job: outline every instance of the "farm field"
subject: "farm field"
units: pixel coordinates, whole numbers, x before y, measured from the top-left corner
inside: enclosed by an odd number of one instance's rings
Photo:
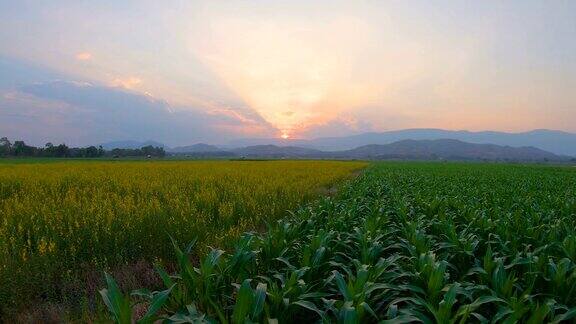
[[[173,270],[156,269],[165,286],[153,292],[140,290],[132,294],[116,285],[113,276],[107,276],[107,287],[101,291],[113,320],[128,324],[132,318],[144,322],[162,318],[170,322],[267,322],[272,319],[282,323],[290,322],[399,323],[419,322],[428,323],[544,323],[572,322],[576,316],[576,174],[575,168],[529,165],[430,163],[394,163],[373,164],[363,174],[342,187],[335,196],[323,198],[303,206],[290,216],[282,219],[266,233],[246,233],[228,253],[215,247],[198,259],[190,259],[184,248],[186,241],[173,242],[174,258],[178,266]]]
[[[23,160],[3,160],[0,164],[0,263],[0,316],[35,303],[53,302],[76,305],[95,292],[103,282],[102,270],[125,269],[124,287],[137,284],[146,284],[146,265],[155,262],[172,261],[173,252],[169,236],[183,243],[197,239],[197,246],[190,252],[197,253],[207,250],[207,246],[229,247],[242,232],[265,229],[265,223],[273,223],[301,204],[328,192],[330,188],[365,166],[363,162],[285,161],[233,162],[227,161],[93,161],[31,160],[27,163]]]

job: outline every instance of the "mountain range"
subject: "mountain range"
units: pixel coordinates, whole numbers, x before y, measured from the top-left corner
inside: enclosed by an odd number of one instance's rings
[[[576,134],[558,131],[544,130],[537,130],[521,133],[452,131],[437,129],[407,129],[405,130],[364,134],[342,137],[320,138],[308,140],[256,139],[241,139],[219,146],[200,143],[192,145],[169,148],[162,144],[154,141],[139,142],[135,141],[120,141],[102,144],[105,149],[118,148],[135,148],[148,145],[164,147],[168,153],[179,155],[188,155],[196,157],[238,157],[261,158],[320,158],[359,159],[432,159],[465,160],[516,161],[567,161],[576,155]]]
[[[388,144],[373,144],[361,146],[350,150],[334,151],[326,151],[292,146],[258,145],[235,149],[229,151],[237,156],[247,158],[311,158],[334,159],[362,159],[381,160],[390,159],[413,160],[449,160],[472,161],[496,161],[557,162],[570,161],[570,157],[557,155],[534,147],[514,147],[489,144],[474,144],[451,139],[440,139],[436,140],[403,140]]]
[[[99,144],[106,150],[110,150],[118,148],[125,149],[137,149],[142,147],[152,145],[150,146],[166,148],[168,147],[162,143],[150,140],[142,142],[138,141],[130,140],[124,141],[116,141]]]
[[[171,153],[206,153],[222,151],[221,149],[215,146],[202,143],[192,145],[175,147],[167,150]]]
[[[229,148],[268,144],[283,146],[290,145],[329,151],[349,150],[360,146],[372,144],[388,144],[406,139],[419,140],[452,139],[478,144],[492,144],[516,147],[531,146],[560,155],[576,156],[576,134],[561,131],[540,129],[526,132],[513,133],[490,131],[473,132],[469,131],[457,131],[437,129],[407,129],[393,131],[364,133],[352,136],[319,138],[308,140],[302,140],[264,139],[260,138],[252,139],[241,139],[232,141],[223,146]]]

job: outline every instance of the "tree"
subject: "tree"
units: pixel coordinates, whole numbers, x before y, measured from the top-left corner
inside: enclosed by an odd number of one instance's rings
[[[164,148],[160,147],[154,147],[151,145],[147,145],[149,146],[145,146],[140,149],[143,156],[146,156],[151,155],[149,156],[163,157],[165,156],[165,152]]]
[[[98,157],[99,155],[99,150],[94,146],[89,146],[91,147],[87,147],[85,151],[86,153],[85,157]]]
[[[52,157],[55,156],[55,149],[54,145],[50,142],[46,143],[42,153],[41,155],[48,157]]]
[[[0,156],[6,156],[10,155],[11,151],[11,144],[7,137],[4,137],[0,138]]]
[[[70,152],[68,147],[64,144],[59,144],[55,149],[55,156],[58,157],[68,157],[70,156]]]
[[[148,145],[148,146],[141,147],[142,154],[143,156],[154,155],[155,151],[154,152],[154,147],[152,145]]]
[[[35,148],[27,145],[26,146],[25,142],[20,140],[21,141],[15,141],[12,148],[13,154],[16,156],[32,156]]]
[[[5,136],[0,139],[0,157],[13,156],[25,157],[26,156],[30,157],[34,156],[43,157],[57,157],[62,158],[73,157],[95,158],[107,155],[116,156],[148,156],[146,155],[161,157],[165,156],[165,150],[161,147],[147,146],[140,149],[114,149],[111,151],[106,151],[102,146],[74,147],[69,147],[65,144],[60,144],[56,146],[50,142],[46,143],[43,147],[28,146],[23,140],[16,141],[12,144]]]
[[[163,147],[157,147],[157,156],[162,157],[163,157],[167,154],[166,153]]]

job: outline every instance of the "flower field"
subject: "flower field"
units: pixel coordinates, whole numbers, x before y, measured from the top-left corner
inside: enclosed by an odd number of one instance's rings
[[[207,162],[185,161],[74,161],[47,163],[36,161],[17,160],[13,163],[8,160],[0,163],[0,308],[0,314],[19,309],[23,305],[48,301],[76,303],[85,296],[91,284],[87,274],[96,270],[100,281],[102,270],[133,264],[142,260],[148,262],[172,259],[173,253],[169,236],[183,243],[197,239],[197,248],[192,253],[200,253],[210,246],[227,247],[245,231],[265,229],[265,223],[273,223],[301,204],[318,196],[365,165],[359,162],[297,161],[213,161]]]

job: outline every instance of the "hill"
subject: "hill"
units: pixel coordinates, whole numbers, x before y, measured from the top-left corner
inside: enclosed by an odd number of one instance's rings
[[[167,148],[164,144],[151,140],[140,142],[142,141],[125,140],[127,141],[115,141],[99,144],[106,150],[110,150],[118,148],[121,149],[138,149],[150,145],[154,147],[158,147]]]
[[[309,141],[305,146],[323,150],[344,150],[370,144],[388,144],[406,139],[423,140],[452,139],[475,144],[493,144],[505,146],[520,147],[525,147],[530,146],[561,155],[576,156],[576,134],[559,131],[549,130],[535,130],[527,132],[515,133],[510,133],[490,131],[481,132],[459,131],[454,131],[438,129],[408,129],[404,130],[376,133],[366,133],[352,136],[342,137],[320,138]]]
[[[570,157],[562,156],[533,147],[519,147],[503,146],[492,144],[477,144],[449,139],[441,139],[437,140],[404,140],[382,145],[374,144],[361,146],[350,150],[334,151],[324,151],[302,147],[269,145],[258,145],[235,149],[228,151],[238,157],[259,158],[309,158],[332,159],[377,159],[434,160],[488,161],[547,162],[545,161],[558,162],[569,161]]]
[[[262,145],[257,145],[236,149],[231,151],[240,156],[251,157],[256,157],[279,158],[285,157],[289,158],[306,157],[321,157],[325,153],[321,151],[313,149],[291,146]]]
[[[207,153],[223,151],[223,150],[215,146],[202,143],[192,145],[175,147],[167,150],[168,152],[173,153]]]
[[[528,161],[532,162],[541,161],[567,161],[569,158],[561,156],[533,147],[517,147],[503,146],[491,144],[481,144],[467,143],[462,141],[449,139],[441,139],[437,140],[405,140],[383,145],[372,144],[363,146],[350,150],[328,153],[328,156],[344,158],[379,159],[414,159],[433,160],[437,159],[452,160],[476,160],[499,161]]]
[[[513,133],[490,131],[475,132],[467,131],[456,131],[437,129],[406,129],[393,131],[364,133],[350,136],[318,138],[309,140],[253,139],[241,139],[230,142],[228,146],[233,147],[267,144],[282,146],[286,145],[297,146],[327,151],[335,151],[348,150],[371,144],[388,144],[408,139],[415,140],[425,140],[452,139],[475,144],[493,144],[505,146],[520,147],[530,146],[561,155],[576,156],[576,134],[553,130],[534,130],[526,132]]]

